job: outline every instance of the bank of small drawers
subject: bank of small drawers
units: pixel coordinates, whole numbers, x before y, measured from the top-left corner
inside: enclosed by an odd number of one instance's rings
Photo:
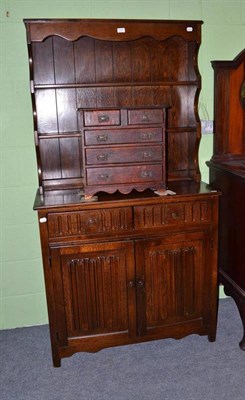
[[[210,205],[208,201],[198,201],[196,202],[187,202],[160,204],[144,205],[140,206],[112,208],[100,210],[93,210],[72,212],[54,213],[48,214],[48,229],[50,238],[58,238],[75,236],[80,235],[98,235],[112,233],[119,235],[126,232],[131,233],[149,229],[149,230],[162,228],[170,226],[191,225],[206,223],[210,223],[212,218]]]
[[[141,190],[149,188],[160,189],[164,189],[166,184],[165,151],[165,109],[158,107],[154,108],[102,109],[82,110],[81,113],[83,144],[84,190],[86,195],[90,196],[101,190],[112,193],[118,190],[124,193],[129,193],[132,189]]]

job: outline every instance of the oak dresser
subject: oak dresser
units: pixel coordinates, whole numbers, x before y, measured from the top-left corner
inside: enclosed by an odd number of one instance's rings
[[[35,141],[38,168],[39,186],[34,206],[38,213],[54,366],[60,366],[61,359],[79,351],[96,351],[106,347],[166,338],[178,339],[190,334],[207,335],[210,341],[215,341],[217,316],[217,242],[219,193],[200,181],[198,150],[200,139],[200,122],[197,111],[201,80],[197,63],[198,52],[201,41],[201,21],[101,20],[25,20],[28,46]]]

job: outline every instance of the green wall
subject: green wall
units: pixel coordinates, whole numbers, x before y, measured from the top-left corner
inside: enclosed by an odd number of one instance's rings
[[[1,148],[0,219],[1,223],[0,304],[0,328],[9,328],[47,323],[47,317],[38,230],[37,219],[32,207],[37,185],[37,177],[32,120],[31,101],[29,91],[29,77],[25,31],[22,18],[120,18],[153,19],[196,19],[204,21],[202,37],[202,44],[199,55],[199,66],[202,77],[202,90],[200,98],[200,118],[213,119],[213,72],[209,61],[216,59],[233,59],[245,46],[245,0],[113,0],[51,0],[0,0],[1,22],[1,79],[0,83],[1,103]],[[203,180],[208,182],[208,171],[204,161],[210,159],[212,152],[212,134],[202,137],[200,149],[200,166]]]

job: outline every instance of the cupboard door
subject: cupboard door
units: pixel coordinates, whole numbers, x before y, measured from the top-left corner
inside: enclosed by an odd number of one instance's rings
[[[80,336],[107,335],[113,333],[114,338],[116,334],[123,333],[134,337],[136,332],[135,321],[135,289],[131,283],[135,278],[133,242],[128,241],[122,242],[91,244],[81,246],[61,248],[51,250],[53,263],[53,283],[55,287],[55,296],[59,335],[59,339],[64,346],[68,338],[76,338]]]
[[[136,242],[136,256],[137,268],[136,272],[137,304],[138,335],[159,334],[164,333],[164,328],[179,324],[181,329],[181,323],[193,320],[201,320],[203,307],[202,303],[203,295],[203,287],[205,267],[205,256],[208,261],[207,244],[205,241],[205,235],[203,232],[171,235],[153,240],[140,240]]]

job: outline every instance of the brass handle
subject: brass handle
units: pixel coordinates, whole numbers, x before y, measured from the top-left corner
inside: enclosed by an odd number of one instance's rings
[[[128,281],[128,286],[131,288],[136,287],[136,286],[140,288],[143,288],[145,284],[144,280],[143,279],[139,279],[136,281],[132,280]]]
[[[151,132],[144,132],[142,133],[141,134],[141,139],[145,139],[146,140],[152,139],[153,135],[153,133]]]
[[[148,122],[149,120],[149,116],[147,114],[143,114],[142,119],[143,122]]]
[[[100,154],[97,156],[97,160],[100,161],[104,161],[108,160],[108,154]]]
[[[145,159],[150,158],[152,158],[153,154],[153,152],[151,151],[146,151],[142,153],[142,157]]]
[[[141,177],[144,178],[152,178],[153,176],[153,172],[151,171],[142,171],[141,173]]]
[[[108,135],[104,134],[100,135],[98,135],[97,138],[97,142],[106,142],[108,139]]]
[[[136,283],[137,287],[143,288],[144,286],[144,280],[140,279],[138,279]]]
[[[178,218],[178,214],[176,212],[172,212],[171,216],[172,216],[173,219],[177,219]]]
[[[101,115],[99,115],[98,117],[98,121],[101,123],[110,121],[109,120],[109,116],[105,114]]]
[[[88,225],[91,226],[96,224],[96,220],[93,218],[89,218],[88,221]]]
[[[98,174],[98,179],[101,180],[107,180],[109,177],[109,175],[100,174],[99,176]]]

